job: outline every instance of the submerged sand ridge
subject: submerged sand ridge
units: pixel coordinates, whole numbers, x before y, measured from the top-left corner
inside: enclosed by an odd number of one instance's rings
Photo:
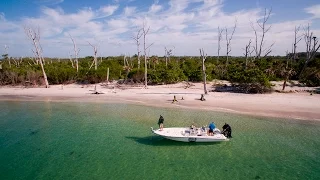
[[[249,94],[218,92],[210,92],[213,86],[207,85],[209,94],[205,96],[206,101],[200,101],[201,94],[203,94],[203,83],[195,83],[187,89],[183,83],[167,85],[148,86],[148,90],[142,87],[122,86],[118,86],[115,84],[104,85],[106,84],[86,85],[79,85],[75,84],[65,85],[53,85],[47,88],[0,87],[0,100],[47,101],[61,101],[72,102],[76,101],[87,102],[112,103],[121,103],[138,104],[150,106],[177,108],[188,108],[206,110],[210,110],[253,115],[310,120],[320,120],[320,95],[316,94],[310,95],[310,93],[282,93],[260,94]],[[287,89],[304,92],[306,88],[301,87],[291,87]],[[171,103],[175,95],[178,102]],[[93,94],[95,91],[104,94]]]

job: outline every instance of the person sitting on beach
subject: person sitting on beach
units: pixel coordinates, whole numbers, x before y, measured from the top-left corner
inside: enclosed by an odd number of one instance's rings
[[[213,132],[216,127],[214,123],[215,122],[211,122],[209,125],[209,136],[212,136],[213,134]]]
[[[200,99],[201,101],[205,101],[207,99],[204,98],[204,94],[201,94],[201,98]]]
[[[177,102],[178,102],[175,95],[174,96],[174,100],[173,98],[172,103]]]
[[[162,115],[160,115],[160,117],[158,121],[158,124],[161,131],[163,130],[164,117],[163,119]]]

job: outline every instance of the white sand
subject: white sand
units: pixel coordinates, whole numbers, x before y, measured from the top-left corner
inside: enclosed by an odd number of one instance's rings
[[[98,92],[102,92],[105,94],[92,94],[94,89],[95,85],[53,85],[47,88],[0,87],[0,100],[58,101],[66,101],[70,102],[77,101],[111,103],[122,103],[139,104],[151,106],[179,108],[192,108],[196,109],[220,111],[247,114],[261,116],[278,117],[308,120],[316,120],[320,121],[320,95],[316,94],[310,95],[310,93],[283,93],[261,94],[246,94],[219,92],[210,92],[205,97],[206,101],[202,101],[198,100],[203,92],[203,85],[200,83],[195,83],[190,87],[185,89],[185,83],[178,83],[180,84],[168,85],[148,86],[148,90],[142,87],[116,87],[112,84],[105,86],[97,83],[96,88]],[[286,89],[289,91],[303,91],[311,88],[293,86]],[[213,83],[207,84],[208,91],[212,90]],[[178,102],[172,103],[173,95],[176,95]],[[275,89],[281,88],[281,83],[276,83]],[[183,95],[184,100],[181,99]]]

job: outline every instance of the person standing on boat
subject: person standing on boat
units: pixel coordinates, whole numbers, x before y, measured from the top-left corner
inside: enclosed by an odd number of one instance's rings
[[[209,125],[209,135],[212,136],[213,134],[213,132],[216,127],[214,123],[215,122],[211,122]]]
[[[223,134],[228,138],[232,138],[232,134],[231,136],[232,131],[231,126],[229,124],[225,123],[226,124],[222,127],[223,129],[222,134]]]
[[[164,117],[163,119],[162,115],[160,115],[160,117],[158,121],[158,124],[161,131],[163,130]]]

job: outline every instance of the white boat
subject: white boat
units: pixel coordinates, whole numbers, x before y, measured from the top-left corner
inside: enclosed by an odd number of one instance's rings
[[[209,129],[197,128],[192,129],[188,127],[180,127],[164,128],[161,130],[159,129],[155,130],[151,127],[152,132],[157,135],[161,136],[167,139],[184,142],[215,142],[228,141],[229,139],[222,134],[221,133],[219,129],[214,129],[214,133],[213,135],[209,135],[208,136],[207,131]]]

